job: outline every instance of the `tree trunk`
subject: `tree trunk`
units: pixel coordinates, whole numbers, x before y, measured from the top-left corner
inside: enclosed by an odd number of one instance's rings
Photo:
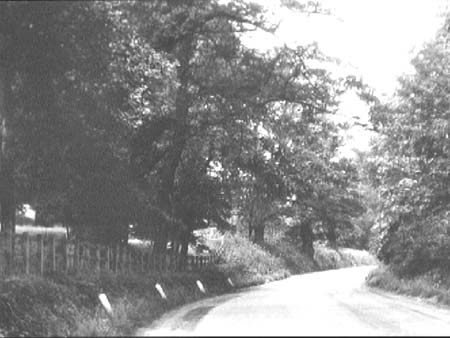
[[[190,232],[186,230],[182,232],[181,239],[181,247],[179,264],[179,268],[182,270],[186,269],[187,263],[188,248],[189,244]]]
[[[13,173],[14,170],[9,149],[9,134],[10,116],[11,114],[9,105],[11,86],[10,87],[11,79],[10,69],[9,71],[6,66],[0,65],[0,151],[0,210],[1,232],[15,233],[15,187]],[[0,34],[0,43],[4,41],[3,36]],[[3,50],[5,46],[0,46],[0,54]]]
[[[327,227],[327,238],[331,247],[336,248],[337,244],[337,238],[336,229],[334,225],[330,223],[329,223]]]
[[[254,240],[253,242],[257,244],[260,244],[264,243],[264,233],[265,229],[264,226],[258,226],[254,228]]]
[[[300,226],[300,234],[302,242],[302,248],[305,253],[312,259],[314,258],[313,235],[313,233],[310,222],[302,222]]]
[[[190,103],[188,86],[190,73],[189,62],[193,52],[192,37],[187,37],[182,43],[180,51],[178,54],[179,65],[177,69],[177,77],[180,83],[175,100],[175,111],[176,123],[174,133],[173,147],[170,152],[168,158],[167,163],[162,172],[162,184],[160,192],[160,205],[164,211],[173,216],[174,212],[172,197],[174,191],[176,176],[176,172],[181,162],[183,153],[187,139],[187,126],[189,107]],[[160,229],[161,233],[157,237],[157,241],[155,241],[155,250],[165,250],[169,236],[169,231],[176,231],[175,227],[167,227],[162,226]]]
[[[167,245],[168,237],[168,228],[167,226],[163,224],[159,224],[157,227],[155,232],[154,245],[153,249],[154,253],[159,254],[165,253]]]

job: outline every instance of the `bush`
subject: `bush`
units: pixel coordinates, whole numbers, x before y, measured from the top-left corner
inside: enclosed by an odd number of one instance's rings
[[[291,273],[296,274],[306,273],[318,270],[318,268],[314,261],[313,261],[305,254],[301,252],[301,248],[290,241],[286,239],[279,239],[271,243],[264,243],[263,246],[265,250],[275,257],[281,259],[286,267]]]
[[[220,254],[219,269],[231,275],[236,286],[243,286],[250,285],[282,278],[289,276],[289,272],[282,259],[273,256],[258,245],[250,242],[239,234],[233,235],[227,232],[224,237],[224,242]]]
[[[352,266],[371,265],[377,264],[377,260],[370,254],[367,251],[347,248],[341,248],[335,249],[327,247],[323,243],[316,242],[314,246],[315,250],[314,259],[317,265],[319,270],[323,270],[343,268]]]
[[[409,222],[405,222],[401,223],[396,231],[387,232],[385,236],[384,241],[379,252],[380,259],[385,263],[391,265],[393,269],[398,275],[411,277],[422,274],[434,269],[444,269],[450,265],[450,212],[448,211],[433,216]]]

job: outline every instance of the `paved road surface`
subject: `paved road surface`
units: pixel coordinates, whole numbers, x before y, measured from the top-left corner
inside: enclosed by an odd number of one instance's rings
[[[241,292],[208,299],[187,305],[168,313],[150,327],[139,330],[136,335],[152,336],[157,335],[185,336],[222,335],[230,336],[245,335],[261,336],[270,335],[403,335],[450,335],[450,309],[433,305],[417,299],[378,291],[372,291],[364,286],[364,279],[373,267],[357,267],[295,276],[284,280],[253,287]]]

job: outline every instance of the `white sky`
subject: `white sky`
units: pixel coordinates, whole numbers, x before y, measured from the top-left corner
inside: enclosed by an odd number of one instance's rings
[[[333,71],[337,75],[353,74],[359,76],[381,96],[393,94],[397,85],[397,79],[401,74],[412,71],[410,60],[426,41],[432,39],[443,22],[442,11],[446,8],[447,0],[321,0],[323,7],[331,9],[333,15],[305,15],[279,6],[279,0],[251,0],[266,6],[272,13],[273,19],[281,23],[275,35],[264,33],[252,33],[242,41],[249,46],[263,50],[285,44],[292,46],[317,41],[321,50],[327,55],[339,58],[343,62]],[[362,123],[368,120],[367,107],[352,94],[344,95],[337,119],[351,122],[351,116],[359,116]],[[370,133],[360,127],[355,126],[345,133],[346,143],[342,150],[343,155],[351,156],[351,148],[364,150],[368,148]]]

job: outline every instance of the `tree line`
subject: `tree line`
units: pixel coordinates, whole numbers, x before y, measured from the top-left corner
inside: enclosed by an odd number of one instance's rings
[[[35,207],[43,218],[62,222],[72,234],[96,242],[116,243],[126,241],[132,223],[135,235],[154,240],[156,253],[164,251],[170,241],[173,249],[186,255],[193,230],[213,225],[222,230],[231,229],[230,216],[236,213],[243,220],[253,241],[263,243],[265,225],[290,218],[290,236],[301,243],[306,252],[313,254],[313,239],[322,236],[335,246],[354,226],[353,219],[363,212],[357,188],[359,176],[354,163],[345,159],[336,159],[339,127],[328,118],[337,111],[339,95],[350,87],[361,89],[362,85],[353,78],[335,79],[321,65],[328,60],[315,45],[277,48],[264,53],[246,47],[241,41],[242,33],[257,29],[273,32],[277,27],[267,19],[263,8],[250,2],[153,0],[144,2],[134,1],[90,2],[75,1],[41,2],[0,2],[0,106],[1,134],[0,170],[0,202],[2,231],[15,232],[15,210],[25,202]],[[307,11],[309,7],[296,4],[294,9]]]
[[[392,267],[398,274],[411,276],[425,273],[434,269],[447,271],[450,261],[450,226],[449,221],[450,185],[450,144],[449,85],[450,71],[448,66],[450,61],[449,38],[449,18],[448,13],[444,25],[437,33],[434,39],[426,43],[412,60],[414,72],[400,78],[397,92],[389,102],[373,98],[369,100],[371,105],[371,118],[374,128],[381,134],[373,148],[372,152],[364,161],[365,171],[378,196],[376,206],[379,213],[376,218],[377,240],[374,245],[381,260]]]

